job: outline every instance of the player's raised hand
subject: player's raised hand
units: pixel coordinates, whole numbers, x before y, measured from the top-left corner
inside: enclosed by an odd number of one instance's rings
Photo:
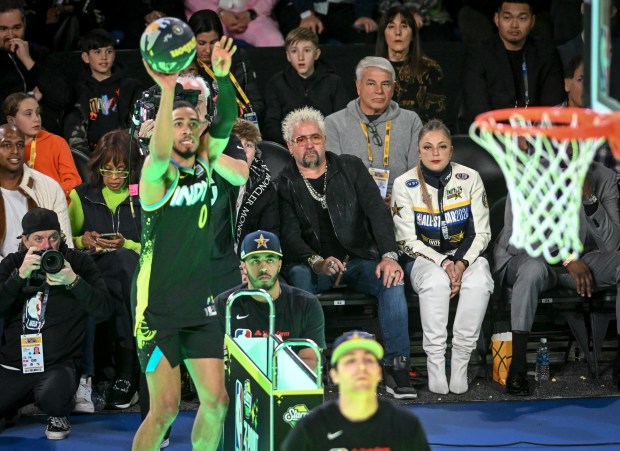
[[[232,57],[238,48],[233,43],[233,39],[223,36],[213,47],[212,55],[211,59],[212,63],[212,70],[217,77],[224,77],[228,75],[231,67]]]
[[[168,74],[156,71],[150,67],[146,60],[143,59],[143,63],[145,67],[147,72],[151,77],[162,89],[162,91],[165,89],[171,89],[174,91],[176,85],[176,81],[178,77],[178,73],[172,73]]]

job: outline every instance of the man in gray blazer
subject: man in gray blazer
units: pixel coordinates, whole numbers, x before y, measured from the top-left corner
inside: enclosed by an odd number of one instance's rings
[[[531,257],[523,250],[516,249],[508,242],[512,232],[512,213],[510,201],[506,205],[504,227],[499,237],[494,251],[495,263],[494,272],[498,274],[500,283],[506,283],[512,286],[511,317],[513,340],[513,355],[506,384],[508,395],[530,395],[530,389],[527,377],[526,351],[528,337],[536,312],[539,294],[544,291],[558,286],[574,288],[580,296],[590,297],[594,291],[620,285],[620,217],[619,202],[620,196],[614,172],[597,163],[592,163],[584,184],[579,222],[579,237],[584,246],[583,254],[577,259],[569,259],[558,265],[549,265],[544,259]],[[614,363],[614,382],[620,386],[620,354]],[[616,316],[620,320],[620,289],[616,299]],[[618,341],[620,346],[620,322],[618,322]]]

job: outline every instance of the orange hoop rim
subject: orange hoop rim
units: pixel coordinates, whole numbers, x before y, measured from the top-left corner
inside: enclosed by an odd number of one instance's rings
[[[603,113],[588,109],[569,107],[530,107],[528,108],[513,108],[494,110],[479,115],[475,118],[475,122],[480,129],[503,134],[514,133],[531,136],[540,133],[559,140],[583,139],[605,137],[612,134],[614,122],[620,121],[620,116],[614,117],[614,113]],[[533,123],[540,122],[545,118],[550,120],[552,125],[548,126],[536,125],[513,125],[507,122],[515,115]]]
[[[528,108],[513,108],[494,110],[478,115],[474,122],[480,130],[507,135],[512,134],[523,136],[532,136],[540,134],[562,141],[606,138],[616,158],[620,161],[620,112],[603,113],[591,109],[568,107],[530,107]],[[547,126],[537,125],[514,125],[507,122],[516,115],[533,123],[541,122],[543,117],[551,121],[551,125]]]

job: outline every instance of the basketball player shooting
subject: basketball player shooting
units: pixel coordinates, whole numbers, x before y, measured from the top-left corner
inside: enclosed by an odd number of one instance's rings
[[[223,37],[213,49],[213,68],[219,87],[217,106],[218,116],[202,139],[200,133],[204,125],[194,107],[186,102],[173,100],[178,73],[163,74],[155,71],[145,62],[148,73],[161,88],[161,99],[150,144],[150,155],[145,159],[140,182],[140,199],[143,211],[143,244],[135,291],[132,301],[135,308],[136,337],[141,368],[146,374],[150,398],[150,411],[137,432],[133,444],[133,450],[158,450],[166,431],[177,416],[180,402],[181,387],[179,363],[184,361],[196,387],[200,403],[191,436],[193,450],[215,450],[219,442],[229,398],[224,387],[223,336],[220,332],[212,295],[204,282],[210,270],[208,247],[212,245],[206,222],[219,219],[209,217],[212,193],[210,176],[213,164],[225,148],[237,115],[234,90],[228,76],[235,47],[230,39]]]

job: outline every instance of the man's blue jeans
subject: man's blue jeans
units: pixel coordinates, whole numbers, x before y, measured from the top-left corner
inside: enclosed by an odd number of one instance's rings
[[[404,289],[404,285],[393,286],[389,288],[384,287],[382,278],[376,278],[375,271],[378,263],[372,260],[360,259],[352,259],[348,264],[341,283],[345,284],[352,290],[377,297],[379,305],[379,318],[380,328],[384,343],[385,353],[382,363],[386,365],[392,365],[395,357],[402,356],[409,358],[410,354],[407,307]],[[317,275],[307,265],[290,265],[285,268],[285,276],[290,285],[315,294],[330,290],[338,275],[331,276]]]

